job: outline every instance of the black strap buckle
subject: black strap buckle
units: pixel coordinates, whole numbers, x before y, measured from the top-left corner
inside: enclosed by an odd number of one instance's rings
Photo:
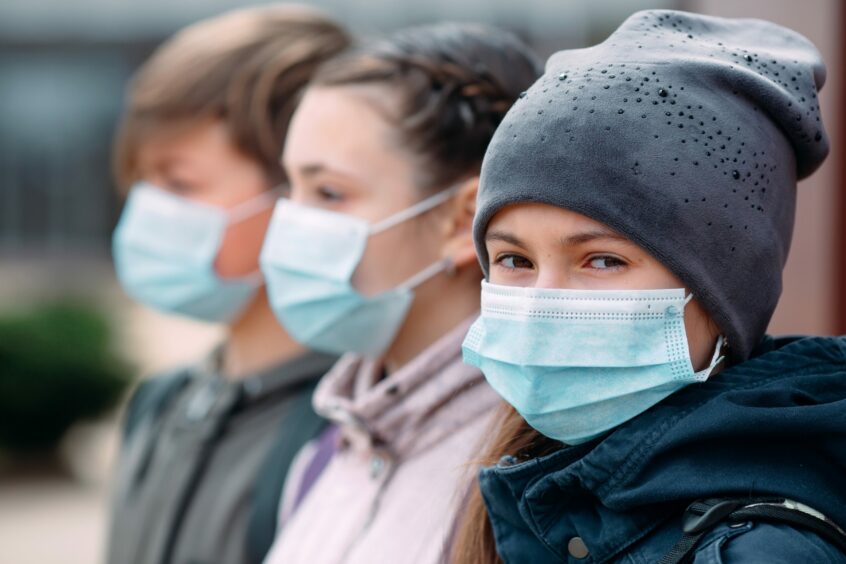
[[[682,518],[682,528],[684,533],[689,534],[697,534],[709,530],[728,517],[731,513],[748,503],[744,501],[728,499],[709,499],[707,500],[697,501],[688,506]]]
[[[782,497],[763,497],[742,499],[714,498],[696,501],[689,506],[682,517],[683,535],[676,544],[661,560],[660,564],[677,564],[689,561],[692,553],[700,539],[710,530],[723,521],[738,523],[749,521],[758,521],[784,524],[808,530],[827,540],[846,554],[846,533],[826,518],[792,506],[797,504]]]

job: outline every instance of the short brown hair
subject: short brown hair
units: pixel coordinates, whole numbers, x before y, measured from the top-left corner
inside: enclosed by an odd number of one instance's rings
[[[449,184],[479,172],[483,156],[495,130],[517,97],[539,77],[543,67],[531,49],[510,32],[479,24],[446,22],[403,29],[384,38],[367,43],[330,60],[318,70],[313,81],[314,86],[382,85],[388,88],[399,100],[399,115],[389,116],[397,129],[400,142],[420,160],[418,184],[425,190],[444,189]]]
[[[266,172],[269,181],[275,184],[284,180],[284,173],[279,163],[289,122],[302,91],[319,64],[347,48],[351,40],[345,31],[321,12],[307,7],[286,5],[259,7],[233,11],[192,25],[179,32],[159,48],[137,73],[132,82],[124,115],[116,137],[114,161],[117,183],[125,188],[138,179],[137,151],[152,133],[210,118],[223,119],[237,149],[258,162]]]

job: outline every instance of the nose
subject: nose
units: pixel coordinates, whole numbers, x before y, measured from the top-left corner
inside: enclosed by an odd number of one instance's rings
[[[566,270],[558,268],[547,268],[545,269],[541,267],[535,280],[534,287],[540,289],[565,289],[571,287],[571,277]]]
[[[308,194],[306,190],[300,186],[290,182],[287,193],[285,197],[289,200],[295,203],[302,204],[307,204]]]

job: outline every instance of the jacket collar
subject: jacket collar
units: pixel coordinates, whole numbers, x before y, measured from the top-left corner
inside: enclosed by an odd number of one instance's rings
[[[294,393],[306,386],[315,386],[317,382],[337,361],[337,357],[313,351],[309,351],[282,362],[271,365],[257,372],[240,379],[231,379],[224,376],[222,371],[224,350],[224,344],[217,347],[201,361],[187,370],[187,374],[196,389],[202,390],[199,394],[209,396],[205,399],[199,398],[199,403],[205,403],[218,394],[227,394],[237,398],[237,409],[242,409],[276,395]]]
[[[468,319],[433,344],[410,362],[388,377],[382,378],[382,366],[380,362],[353,355],[342,357],[338,364],[319,384],[314,397],[315,407],[320,414],[339,424],[343,438],[355,448],[365,450],[376,448],[389,451],[393,456],[404,456],[412,446],[419,428],[434,416],[450,408],[465,390],[484,383],[484,378],[476,368],[463,364],[461,356],[461,344],[473,319]],[[490,394],[490,400],[465,410],[449,412],[456,426],[489,410],[496,401],[495,394]]]

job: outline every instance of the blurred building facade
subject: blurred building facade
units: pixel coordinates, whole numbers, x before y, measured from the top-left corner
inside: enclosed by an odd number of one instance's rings
[[[198,19],[244,5],[234,0],[118,2],[114,0],[7,0],[0,4],[0,309],[9,295],[37,298],[95,287],[108,271],[109,236],[119,214],[121,200],[114,190],[110,172],[110,143],[129,77],[157,43],[180,27]],[[367,33],[386,31],[406,25],[449,19],[481,21],[512,30],[535,46],[543,56],[561,48],[584,46],[601,40],[633,11],[646,8],[677,8],[724,16],[762,17],[787,25],[805,34],[819,46],[829,66],[829,80],[821,96],[822,108],[835,151],[822,169],[800,187],[796,236],[785,279],[785,295],[773,321],[772,331],[825,334],[846,332],[846,298],[841,297],[846,270],[846,256],[843,251],[846,199],[843,195],[842,114],[838,103],[843,93],[842,6],[837,0],[812,0],[808,2],[756,0],[740,3],[729,0],[668,0],[649,2],[638,0],[527,0],[517,3],[506,0],[423,1],[365,0],[314,0],[308,3],[324,8],[355,31]],[[21,272],[32,273],[29,282],[18,287]]]
[[[114,0],[7,0],[0,4],[0,289],[0,307],[67,295],[80,296],[103,304],[113,312],[132,356],[145,373],[194,358],[216,338],[219,333],[182,320],[165,318],[131,304],[121,294],[110,271],[109,238],[120,211],[121,199],[113,187],[110,165],[110,144],[131,74],[161,40],[193,21],[245,5],[234,0],[118,2]],[[603,40],[629,13],[648,7],[676,7],[677,1],[609,0],[527,0],[518,4],[507,0],[426,1],[362,0],[316,0],[307,3],[327,10],[356,33],[378,33],[408,25],[446,20],[480,21],[511,30],[533,45],[544,56],[563,47],[578,47]]]
[[[67,295],[83,295],[112,309],[140,366],[147,371],[192,358],[218,334],[181,321],[166,319],[131,305],[116,288],[110,268],[109,239],[122,204],[111,179],[110,144],[130,75],[160,41],[185,24],[242,5],[232,0],[127,3],[110,0],[7,0],[0,4],[0,312],[6,306]],[[843,114],[840,108],[844,85],[843,7],[837,0],[814,0],[800,4],[789,0],[668,0],[653,2],[638,0],[528,0],[518,3],[502,0],[431,1],[355,0],[315,0],[309,3],[324,8],[356,32],[377,33],[407,25],[450,19],[486,22],[516,32],[544,55],[562,48],[579,47],[600,41],[632,12],[646,7],[677,8],[724,16],[767,18],[801,31],[820,48],[829,67],[829,79],[819,99],[832,142],[832,155],[813,177],[800,184],[795,238],[784,280],[784,294],[770,329],[775,332],[826,334],[846,332],[846,299],[842,290],[846,281],[846,199],[844,195]],[[171,331],[186,336],[175,349]]]

